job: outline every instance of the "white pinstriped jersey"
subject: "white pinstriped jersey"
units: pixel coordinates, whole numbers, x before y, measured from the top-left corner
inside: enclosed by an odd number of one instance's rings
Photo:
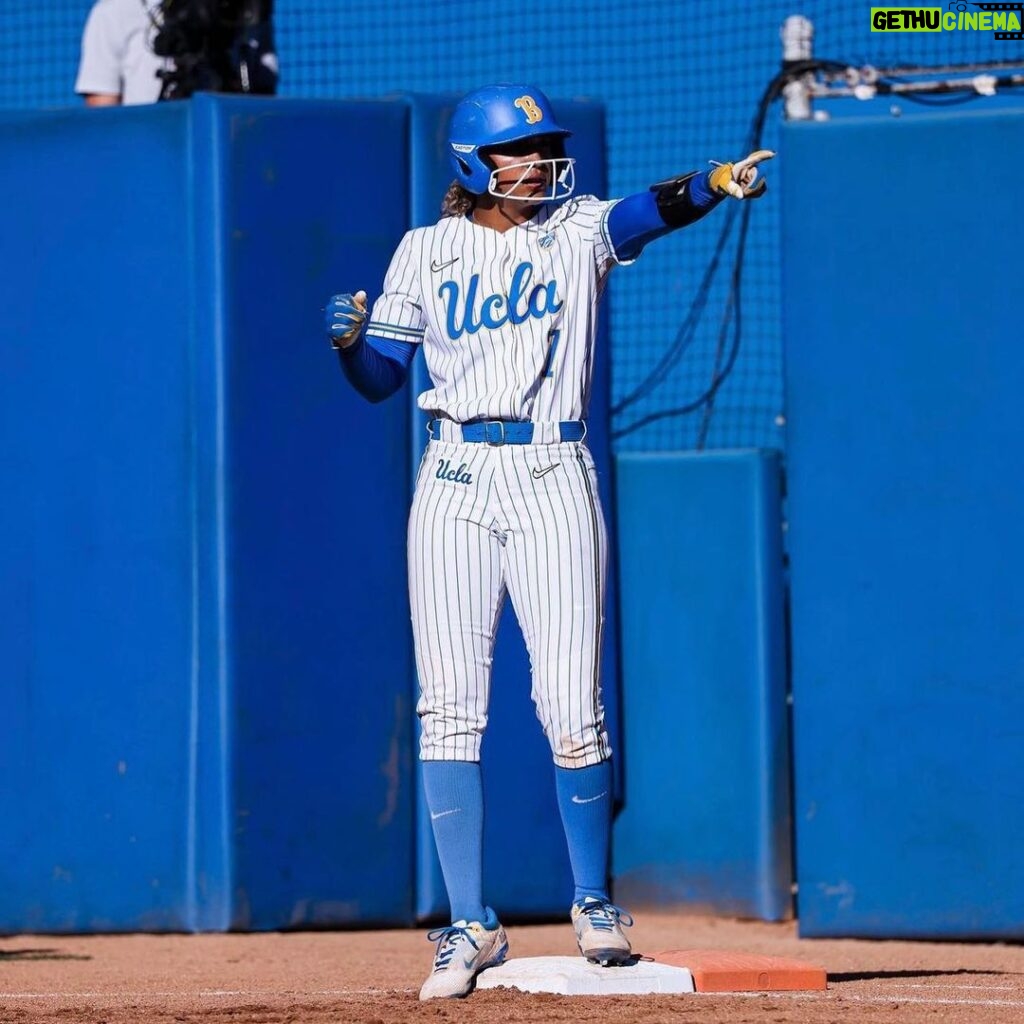
[[[585,418],[593,366],[598,304],[608,270],[619,261],[608,236],[607,217],[614,204],[585,194],[558,205],[546,204],[531,221],[502,232],[477,224],[465,216],[446,217],[433,225],[408,231],[391,261],[382,293],[374,305],[366,333],[379,337],[422,344],[433,388],[419,396],[418,406],[434,415],[464,422],[479,420],[531,420],[538,423]]]

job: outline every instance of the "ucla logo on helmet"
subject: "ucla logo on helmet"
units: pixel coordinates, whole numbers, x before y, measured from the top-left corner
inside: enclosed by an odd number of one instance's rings
[[[524,95],[514,99],[514,106],[522,110],[526,118],[527,124],[532,125],[537,123],[543,120],[544,115],[542,110],[532,96],[528,95]]]

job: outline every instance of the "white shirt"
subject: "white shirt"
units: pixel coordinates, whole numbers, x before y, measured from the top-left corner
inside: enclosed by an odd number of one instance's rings
[[[616,263],[632,262],[617,258],[607,232],[607,215],[615,202],[579,195],[558,206],[546,205],[532,220],[502,232],[477,224],[465,216],[446,217],[433,225],[408,231],[397,248],[385,279],[383,293],[374,305],[366,333],[380,337],[422,344],[433,388],[418,397],[421,409],[464,423],[482,419],[546,422],[583,419],[589,400],[597,322],[597,309],[608,270]]]
[[[159,0],[97,0],[89,14],[83,34],[80,65],[75,87],[76,93],[120,95],[123,104],[132,105],[157,102],[163,83],[156,75],[159,70],[173,67],[172,61],[156,56],[152,51],[152,40],[157,31]]]

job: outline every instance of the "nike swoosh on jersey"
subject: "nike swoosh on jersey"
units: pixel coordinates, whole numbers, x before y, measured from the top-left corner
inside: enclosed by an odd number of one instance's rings
[[[607,795],[607,791],[604,791],[596,796],[589,798],[581,798],[577,795],[572,795],[572,802],[578,804],[586,804],[598,800]]]
[[[460,257],[456,257],[442,264],[435,260],[431,260],[431,270],[435,272],[439,272],[452,265],[460,259]]]
[[[444,817],[461,811],[461,808],[456,808],[436,813],[430,813],[431,820],[434,821]]]
[[[534,467],[532,471],[532,475],[535,479],[539,479],[559,466],[561,463],[555,463],[543,469],[539,469],[538,467]]]

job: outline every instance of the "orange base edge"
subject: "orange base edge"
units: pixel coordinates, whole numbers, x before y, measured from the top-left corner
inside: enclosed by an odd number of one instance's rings
[[[802,961],[785,958],[720,950],[669,950],[651,955],[655,962],[690,969],[697,992],[798,991],[818,991],[827,989],[827,975],[824,968]]]

